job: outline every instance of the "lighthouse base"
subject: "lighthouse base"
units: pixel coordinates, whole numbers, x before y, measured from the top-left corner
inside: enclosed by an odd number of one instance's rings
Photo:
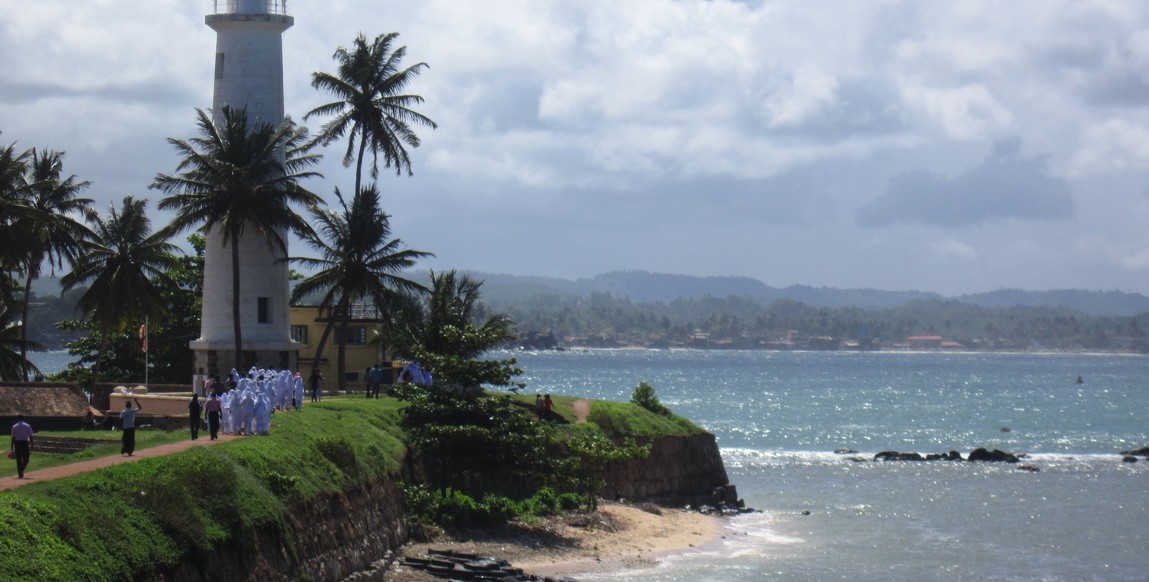
[[[304,345],[296,342],[282,343],[264,343],[260,344],[244,342],[240,356],[240,361],[236,361],[233,342],[211,342],[198,340],[189,343],[194,355],[194,367],[196,379],[219,375],[221,379],[227,376],[233,368],[243,374],[252,367],[279,370],[298,370],[298,354]]]

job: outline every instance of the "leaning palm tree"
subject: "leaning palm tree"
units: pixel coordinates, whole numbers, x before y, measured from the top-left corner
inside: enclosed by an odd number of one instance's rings
[[[357,35],[352,50],[341,47],[332,55],[338,64],[336,74],[321,72],[312,73],[312,87],[330,92],[338,100],[317,107],[305,114],[304,121],[314,115],[334,117],[321,128],[315,140],[325,146],[348,135],[348,144],[342,163],[348,167],[354,159],[356,166],[355,193],[361,190],[364,157],[367,150],[372,152],[371,177],[377,179],[379,156],[383,157],[384,167],[394,167],[397,175],[406,170],[411,175],[411,162],[406,146],[419,147],[420,141],[412,125],[438,127],[432,120],[411,108],[424,102],[421,96],[401,93],[428,65],[422,62],[403,69],[401,65],[407,47],[391,48],[399,33],[378,35],[370,44],[363,34]]]
[[[77,181],[75,176],[63,177],[63,152],[33,149],[22,189],[27,206],[31,211],[31,218],[14,225],[25,245],[23,272],[25,279],[23,298],[23,321],[28,322],[32,282],[40,276],[45,260],[53,271],[75,261],[85,239],[90,237],[91,233],[82,221],[84,217],[91,216],[91,199],[78,197],[77,194],[91,185],[88,181]],[[26,356],[27,325],[21,327],[22,355]]]
[[[92,223],[93,237],[85,243],[84,249],[70,272],[61,279],[64,292],[83,285],[88,287],[78,300],[77,308],[103,335],[93,374],[94,379],[99,377],[99,363],[103,358],[108,336],[124,330],[128,325],[149,319],[158,320],[166,314],[167,308],[160,290],[160,283],[169,284],[167,272],[174,267],[173,257],[178,248],[167,241],[169,236],[163,231],[153,232],[151,222],[146,213],[147,199],[137,200],[130,196],[125,196],[119,209],[112,205],[107,216],[92,215],[89,219]]]
[[[314,366],[318,366],[318,359],[337,320],[340,325],[338,340],[338,376],[341,390],[344,386],[346,338],[351,306],[358,303],[371,303],[380,311],[399,294],[424,292],[424,287],[398,274],[414,266],[419,259],[433,255],[427,252],[407,249],[400,239],[392,239],[388,215],[381,210],[379,193],[373,185],[357,192],[349,207],[337,188],[334,193],[342,212],[313,207],[310,211],[317,228],[313,234],[304,238],[305,242],[320,253],[320,258],[293,257],[289,260],[316,270],[314,274],[298,283],[293,291],[292,302],[314,293],[322,293],[321,305],[332,314],[316,348]]]
[[[286,231],[291,230],[305,237],[312,231],[307,222],[290,207],[294,204],[310,207],[322,202],[319,197],[300,186],[299,181],[320,174],[306,169],[318,163],[320,156],[308,153],[310,148],[306,130],[288,120],[277,126],[266,123],[249,124],[246,110],[224,106],[219,125],[213,124],[211,117],[202,110],[197,109],[200,136],[186,140],[168,139],[183,157],[174,175],[158,174],[152,186],[170,195],[158,204],[161,210],[175,210],[177,214],[165,231],[172,234],[200,225],[208,232],[218,229],[224,246],[231,250],[232,302],[235,360],[237,367],[241,361],[242,347],[239,240],[248,232],[254,232],[286,256]]]

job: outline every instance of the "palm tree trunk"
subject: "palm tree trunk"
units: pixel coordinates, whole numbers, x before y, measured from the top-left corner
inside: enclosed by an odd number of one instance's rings
[[[312,369],[317,369],[319,366],[319,362],[322,352],[325,347],[331,332],[334,326],[334,320],[329,316],[328,322],[324,327],[324,331],[316,348],[313,358]]]
[[[347,333],[348,331],[350,315],[348,307],[346,305],[340,316],[341,333],[338,339],[338,354],[337,358],[338,384],[340,390],[345,390],[346,386],[346,346],[348,337]]]
[[[234,366],[238,371],[242,369],[243,363],[241,359],[242,355],[242,330],[240,308],[240,272],[239,259],[240,255],[238,245],[238,236],[233,236],[230,243],[231,247],[232,263],[232,284],[233,302],[232,306],[234,339],[235,343]]]
[[[32,265],[29,266],[24,289],[22,321],[20,331],[20,351],[22,360],[21,377],[24,382],[29,381],[29,369],[27,357],[27,333],[29,326],[30,300],[31,288],[33,277],[33,272]]]
[[[313,369],[317,369],[319,365],[319,361],[327,342],[336,322],[345,300],[341,297],[335,306],[334,311],[328,314],[328,321],[325,327],[315,351],[312,365]]]
[[[360,192],[361,184],[361,180],[363,161],[367,140],[365,132],[361,137],[359,152],[357,157],[356,174],[355,191],[352,195],[356,195]]]

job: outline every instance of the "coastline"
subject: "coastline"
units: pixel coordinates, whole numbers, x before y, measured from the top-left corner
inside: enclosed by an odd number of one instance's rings
[[[507,560],[515,567],[532,575],[559,578],[591,573],[614,572],[653,566],[662,558],[694,551],[717,544],[725,535],[725,519],[679,509],[662,508],[648,504],[639,505],[601,501],[595,513],[559,516],[534,524],[519,524],[491,529],[476,529],[453,533],[442,540],[407,544],[400,549],[399,556],[422,557],[430,550],[451,550]],[[395,582],[421,582],[439,579],[428,573],[403,565],[401,561],[391,567],[383,579]]]

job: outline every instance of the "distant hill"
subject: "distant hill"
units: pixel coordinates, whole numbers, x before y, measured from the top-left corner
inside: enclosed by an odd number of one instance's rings
[[[919,300],[950,299],[986,308],[1033,307],[1063,307],[1091,315],[1112,316],[1130,316],[1149,312],[1149,297],[1141,294],[1118,291],[1061,290],[1035,291],[1008,289],[950,297],[919,291],[891,291],[871,289],[843,289],[797,285],[781,288],[771,287],[758,280],[746,277],[702,277],[634,271],[614,271],[587,278],[573,280],[538,276],[525,276],[463,271],[472,277],[484,280],[483,295],[493,303],[513,302],[517,299],[549,294],[561,296],[587,296],[593,293],[607,293],[628,298],[637,303],[669,303],[675,300],[707,297],[723,298],[733,296],[750,298],[767,305],[779,299],[788,299],[813,307],[841,308],[888,309]],[[58,279],[47,277],[34,281],[33,293],[59,295]],[[426,281],[427,272],[410,273],[413,278]]]
[[[467,271],[468,275],[485,281],[482,294],[494,304],[541,294],[584,296],[599,292],[628,297],[636,303],[668,303],[676,299],[700,298],[707,296],[722,298],[731,296],[748,297],[767,305],[779,299],[788,299],[814,307],[880,309],[893,308],[913,301],[948,299],[940,294],[917,291],[890,291],[871,289],[842,289],[796,285],[783,288],[771,287],[755,279],[743,277],[702,277],[653,273],[642,271],[617,271],[577,280],[530,276],[521,276]],[[1064,290],[1050,291],[1000,290],[947,298],[982,307],[1005,308],[1019,306],[1063,307],[1091,315],[1128,316],[1149,312],[1149,297],[1140,294],[1115,291]]]

